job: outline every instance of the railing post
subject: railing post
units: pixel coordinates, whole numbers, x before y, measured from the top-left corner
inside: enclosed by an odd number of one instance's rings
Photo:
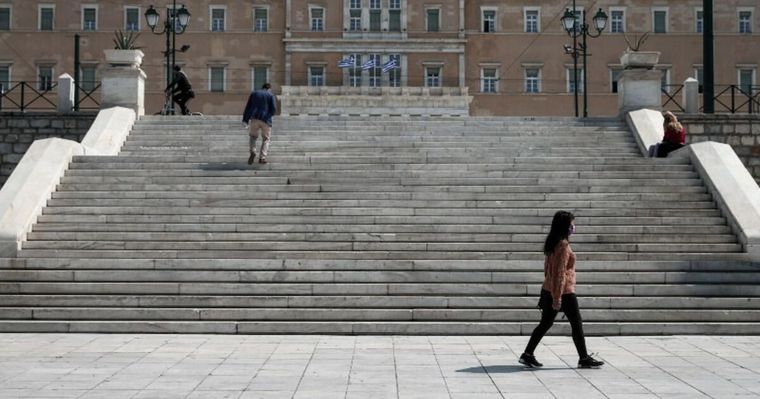
[[[690,114],[694,114],[698,113],[699,109],[699,82],[697,79],[689,77],[684,82],[684,90],[682,94],[683,98],[683,104],[685,113]]]
[[[68,74],[65,73],[58,77],[58,105],[57,110],[61,113],[71,113],[75,108],[76,102],[75,97],[76,87],[73,78]]]
[[[25,87],[26,83],[24,80],[22,83],[21,81],[20,107],[20,111],[23,112],[25,111]]]
[[[731,90],[731,114],[736,113],[735,102],[735,90],[736,86],[734,85],[732,85],[730,86]]]
[[[0,82],[0,111],[2,111],[4,96],[5,91],[4,84]]]

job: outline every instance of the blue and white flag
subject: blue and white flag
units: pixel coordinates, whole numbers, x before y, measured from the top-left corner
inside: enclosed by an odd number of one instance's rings
[[[347,68],[354,67],[355,61],[355,59],[353,55],[347,58],[343,59],[338,62],[338,67],[341,68]]]
[[[362,69],[365,70],[371,69],[375,67],[376,66],[376,62],[374,58],[370,58],[369,60],[362,65]]]
[[[392,57],[389,61],[382,65],[382,73],[386,73],[393,69],[399,68],[399,64],[397,59]]]

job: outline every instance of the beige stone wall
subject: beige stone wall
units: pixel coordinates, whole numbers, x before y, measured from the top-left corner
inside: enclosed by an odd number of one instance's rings
[[[184,66],[199,96],[191,103],[191,109],[209,114],[231,111],[252,89],[251,70],[252,65],[266,65],[269,69],[269,79],[278,93],[280,86],[306,84],[307,61],[326,61],[328,85],[343,85],[342,73],[335,64],[342,54],[363,49],[368,52],[401,53],[408,57],[408,85],[422,86],[424,69],[420,63],[439,59],[444,62],[444,86],[458,86],[460,82],[459,52],[465,54],[464,83],[475,97],[471,111],[477,115],[518,115],[531,114],[572,115],[573,95],[567,92],[567,71],[573,59],[562,51],[562,46],[573,42],[560,28],[559,18],[567,2],[528,0],[517,2],[498,0],[465,0],[464,5],[465,32],[460,32],[460,0],[405,1],[406,33],[391,35],[376,35],[362,39],[343,39],[343,0],[253,0],[248,2],[187,0],[183,2],[193,14],[188,32],[177,37],[177,45],[190,44],[192,48],[186,53],[177,55],[177,62]],[[37,65],[53,65],[55,75],[65,72],[73,74],[73,34],[81,31],[81,4],[98,4],[98,32],[82,32],[82,62],[104,68],[102,50],[112,46],[113,31],[124,26],[124,5],[140,5],[141,45],[146,55],[143,67],[147,75],[146,113],[158,112],[163,101],[164,73],[164,36],[153,36],[147,28],[142,15],[152,1],[111,1],[47,0],[43,3],[56,5],[55,32],[37,32],[37,0],[0,0],[0,4],[12,4],[12,31],[0,33],[0,64],[11,65],[12,80],[36,80]],[[651,31],[652,7],[668,6],[670,33],[652,35],[643,49],[661,51],[660,67],[669,69],[671,84],[681,84],[702,62],[701,35],[694,33],[694,9],[702,4],[702,0],[635,0],[613,1],[604,0],[594,3],[596,7],[625,6],[627,32]],[[725,0],[716,9],[716,84],[737,84],[737,65],[758,68],[760,57],[759,34],[741,35],[737,33],[737,7],[754,7],[753,31],[760,32],[760,7],[755,0]],[[617,102],[610,86],[610,68],[619,67],[619,58],[626,46],[622,34],[605,33],[601,38],[589,39],[588,82],[590,116],[608,116],[617,114]],[[498,64],[500,78],[498,95],[480,93],[480,71],[484,64]],[[541,94],[524,94],[524,67],[538,64],[542,70]],[[208,92],[210,66],[226,66],[227,72],[225,93]],[[209,32],[209,10],[211,5],[226,5],[226,32]],[[523,33],[523,11],[525,7],[540,7],[540,34]],[[325,32],[309,32],[309,5],[320,5],[326,8]],[[498,7],[497,33],[481,34],[481,7]],[[441,33],[425,33],[425,7],[441,7]],[[262,6],[269,8],[268,33],[253,32],[253,7]],[[465,38],[457,43],[460,33]]]
[[[96,115],[93,113],[73,115],[61,115],[49,113],[20,113],[4,114],[0,121],[0,187],[5,182],[28,149],[35,140],[56,137],[74,141],[81,142],[94,120]]]
[[[705,141],[714,141],[729,144],[734,150],[755,179],[760,185],[760,115],[739,115],[718,114],[714,115],[688,115],[680,116],[680,120],[684,125],[687,132],[687,143],[693,143]]]

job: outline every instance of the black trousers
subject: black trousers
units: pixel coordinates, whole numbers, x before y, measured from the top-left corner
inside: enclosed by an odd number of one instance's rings
[[[183,115],[188,115],[189,111],[186,104],[191,98],[189,92],[177,92],[173,94],[173,101],[179,105]]]
[[[565,313],[571,326],[572,332],[572,337],[577,351],[580,358],[584,358],[588,355],[585,343],[585,339],[582,326],[582,322],[577,299],[576,294],[568,294],[562,295],[561,302],[561,309],[558,311],[552,308],[552,297],[549,291],[542,289],[539,304],[542,314],[540,324],[534,329],[524,353],[533,354],[540,341],[552,326],[559,311],[561,311]]]

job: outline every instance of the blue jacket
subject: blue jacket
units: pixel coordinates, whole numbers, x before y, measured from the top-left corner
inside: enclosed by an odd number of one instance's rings
[[[247,123],[252,119],[262,120],[270,126],[272,125],[272,118],[275,113],[276,115],[276,103],[275,96],[266,90],[256,90],[251,93],[244,111],[243,118],[243,123]]]

